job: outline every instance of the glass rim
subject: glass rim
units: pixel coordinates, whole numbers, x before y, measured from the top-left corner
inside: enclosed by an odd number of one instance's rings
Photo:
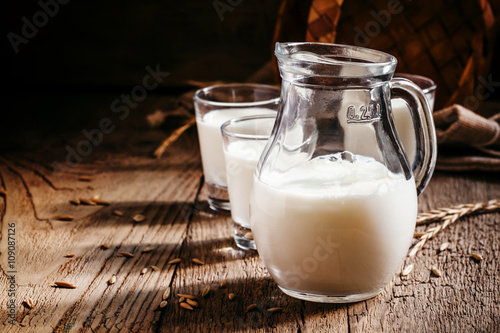
[[[425,93],[428,93],[433,91],[437,89],[437,85],[435,83],[431,78],[424,76],[416,74],[404,73],[397,72],[394,74],[394,78],[402,78],[407,79],[411,81],[421,88],[420,89]],[[420,87],[420,85],[416,82],[411,79],[411,78],[415,78],[419,80],[423,81],[429,84],[429,86],[424,88]]]
[[[266,140],[271,136],[269,135],[253,134],[249,134],[237,133],[233,131],[228,130],[227,127],[238,123],[254,120],[267,119],[274,119],[276,122],[277,114],[275,115],[257,115],[240,117],[231,119],[225,122],[221,126],[221,132],[223,136],[240,139],[251,140]],[[274,123],[273,126],[274,128]]]
[[[274,104],[278,104],[280,99],[281,88],[277,86],[267,84],[251,83],[230,83],[226,84],[218,84],[199,89],[195,93],[193,97],[195,103],[201,103],[207,105],[217,106],[222,107],[251,107],[260,106],[272,103]],[[208,94],[208,93],[217,89],[228,89],[230,88],[261,88],[270,90],[278,92],[277,97],[260,101],[246,102],[225,102],[211,101],[206,99],[201,96],[204,94]]]

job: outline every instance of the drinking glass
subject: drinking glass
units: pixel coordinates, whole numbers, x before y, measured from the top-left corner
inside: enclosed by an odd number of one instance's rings
[[[412,170],[415,166],[416,152],[415,129],[414,128],[416,123],[409,111],[409,106],[403,99],[397,98],[391,100],[392,108],[395,124],[397,131]],[[432,111],[434,106],[436,87],[434,81],[429,78],[422,76],[413,74],[401,73],[395,73],[394,78],[395,79],[403,78],[411,81],[417,85],[421,89],[425,96],[429,105],[430,110]]]
[[[407,79],[411,81],[417,85],[422,91],[427,99],[428,103],[429,103],[429,107],[432,111],[434,107],[435,97],[437,87],[433,80],[427,77],[419,75],[414,74],[402,73],[395,73],[394,78],[402,78]]]
[[[228,84],[211,86],[197,91],[194,96],[194,101],[196,117],[205,182],[208,193],[208,203],[213,210],[231,210],[227,191],[226,172],[222,144],[222,138],[220,127],[225,121],[238,117],[265,114],[275,115],[277,111],[280,97],[280,89],[274,86],[259,84]]]
[[[250,221],[249,204],[251,187],[253,182],[253,177],[257,163],[267,142],[276,119],[276,115],[261,115],[233,119],[224,123],[221,128],[223,139],[224,156],[226,165],[227,184],[231,206],[231,214],[234,225],[234,239],[237,246],[246,250],[250,249],[256,250],[250,226]]]

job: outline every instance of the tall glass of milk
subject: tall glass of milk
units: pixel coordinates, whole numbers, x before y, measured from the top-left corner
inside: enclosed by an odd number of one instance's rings
[[[253,177],[257,163],[267,142],[276,119],[276,115],[259,115],[232,119],[224,123],[221,128],[223,139],[224,156],[226,165],[226,177],[231,207],[231,213],[232,219],[235,225],[234,232],[234,239],[237,246],[243,249],[249,249],[256,250],[250,225],[250,210],[249,205],[250,193],[253,182]]]
[[[226,172],[222,144],[222,137],[220,128],[223,123],[231,119],[244,116],[259,115],[276,115],[280,96],[280,89],[274,86],[259,84],[226,84],[213,86],[198,90],[194,96],[194,102],[202,162],[205,180],[205,186],[208,196],[208,203],[213,210],[230,210],[230,205],[227,190]]]
[[[276,123],[257,165],[250,197],[250,215],[251,227],[257,249],[271,276],[286,294],[301,299],[319,302],[354,302],[374,297],[387,286],[401,265],[410,245],[416,223],[417,197],[425,188],[433,173],[436,157],[436,140],[431,111],[422,90],[406,79],[391,80],[396,66],[396,58],[386,53],[354,46],[314,43],[277,43],[275,51],[282,80],[282,95]],[[415,127],[416,157],[415,168],[411,168],[396,131],[390,105],[392,98],[401,98],[408,104]]]

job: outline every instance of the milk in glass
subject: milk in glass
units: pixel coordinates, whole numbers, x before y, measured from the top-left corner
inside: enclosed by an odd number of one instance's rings
[[[260,156],[268,140],[242,140],[231,142],[228,146],[224,153],[226,163],[228,190],[231,203],[231,214],[233,221],[246,228],[250,228],[249,206],[250,194],[253,181],[253,175]]]
[[[197,121],[198,132],[199,136],[201,155],[205,178],[205,182],[223,187],[227,187],[226,176],[226,171],[223,152],[222,141],[222,137],[220,128],[223,123],[231,119],[244,116],[261,115],[269,114],[270,115],[276,114],[275,110],[263,108],[233,108],[231,109],[213,110],[204,115],[201,121]]]
[[[356,155],[350,160],[345,160],[338,154],[317,157],[302,163],[284,172],[265,179],[266,185],[255,178],[251,200],[251,225],[258,251],[270,273],[280,287],[293,291],[321,295],[338,296],[368,293],[376,294],[390,281],[408,250],[414,230],[417,211],[416,189],[413,178],[407,179],[402,175],[394,175],[383,165],[372,158]]]

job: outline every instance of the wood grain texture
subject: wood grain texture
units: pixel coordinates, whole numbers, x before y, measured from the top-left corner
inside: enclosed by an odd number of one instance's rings
[[[238,250],[232,240],[233,227],[229,213],[211,211],[207,205],[202,185],[202,173],[195,127],[167,149],[164,157],[158,161],[150,156],[165,134],[157,130],[116,131],[92,155],[90,159],[61,175],[53,172],[50,166],[55,156],[62,156],[57,139],[48,147],[29,152],[0,154],[0,185],[7,193],[7,198],[0,196],[0,216],[2,220],[0,245],[2,273],[0,277],[0,332],[183,332],[242,331],[285,332],[382,332],[421,331],[454,332],[462,331],[489,332],[499,331],[500,318],[499,237],[499,213],[465,217],[431,240],[416,257],[406,259],[406,264],[414,263],[415,267],[408,277],[396,276],[380,295],[372,299],[352,304],[318,304],[296,300],[283,294],[271,279],[257,253]],[[464,203],[488,200],[500,196],[500,181],[496,174],[451,174],[437,173],[419,200],[420,211]],[[8,300],[7,231],[9,223],[16,223],[16,325],[9,324],[5,305]],[[73,205],[68,201],[73,198],[91,198],[95,194],[112,203],[108,206]],[[177,293],[186,293],[196,296],[199,307],[192,311],[180,308]],[[171,287],[172,293],[165,308],[158,308],[166,287]],[[55,288],[54,281],[66,281],[77,285],[76,289]],[[55,221],[52,217],[68,213],[76,218],[70,222]],[[437,266],[444,274],[440,277],[432,276],[430,266]],[[469,256],[474,252],[482,253],[484,260],[478,263]],[[136,214],[143,214],[147,219],[137,224],[131,219]],[[439,245],[450,241],[449,249],[439,254]],[[283,313],[268,313],[270,307],[283,307]],[[35,304],[31,310],[22,303],[29,297]],[[78,181],[80,175],[92,176],[91,182]],[[212,288],[206,297],[200,297],[204,286]],[[249,304],[257,304],[257,311],[245,312]],[[119,254],[122,250],[134,254],[131,259]],[[175,257],[182,261],[175,265],[166,264]],[[201,259],[205,265],[194,265],[192,258]],[[108,280],[116,274],[116,283],[109,285]],[[146,247],[154,247],[153,252],[141,253]],[[114,210],[123,211],[123,216],[113,215]],[[225,288],[219,288],[225,278],[228,282]],[[234,293],[236,297],[229,301],[228,293]],[[102,243],[109,243],[109,249],[101,248]],[[64,254],[74,254],[73,258],[65,258]]]

